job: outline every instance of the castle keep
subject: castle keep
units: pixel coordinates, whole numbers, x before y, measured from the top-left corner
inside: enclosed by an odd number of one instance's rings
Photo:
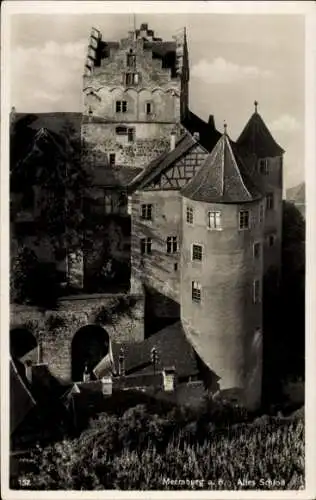
[[[230,139],[226,124],[222,134],[215,127],[213,116],[205,123],[189,109],[189,57],[185,30],[180,31],[172,41],[163,41],[144,23],[139,29],[129,32],[126,38],[113,42],[104,41],[100,32],[92,28],[83,79],[83,111],[81,119],[81,136],[84,144],[83,161],[93,172],[94,211],[107,222],[112,241],[106,257],[126,264],[130,271],[127,290],[128,296],[137,298],[137,318],[132,339],[128,339],[123,331],[113,333],[117,342],[124,341],[131,352],[133,347],[160,335],[168,345],[168,361],[181,364],[181,352],[176,352],[166,329],[179,332],[211,375],[210,390],[233,391],[248,407],[255,408],[260,403],[261,391],[263,277],[271,270],[280,271],[281,260],[282,180],[283,150],[274,140],[256,108],[236,141]],[[94,251],[86,252],[79,270],[85,280],[93,283],[96,271],[106,264],[101,258],[105,235],[96,232]],[[71,334],[63,340],[68,355],[58,375],[69,376]],[[56,358],[63,348],[61,343],[54,351]]]

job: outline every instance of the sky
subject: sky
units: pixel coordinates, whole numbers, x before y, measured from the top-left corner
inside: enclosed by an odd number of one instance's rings
[[[259,101],[258,110],[276,140],[286,152],[284,159],[284,178],[286,188],[296,185],[304,179],[304,46],[304,17],[300,15],[268,14],[145,14],[137,13],[135,25],[146,22],[156,35],[168,41],[181,28],[186,27],[187,32],[190,66],[190,109],[206,121],[210,114],[214,115],[217,128],[221,131],[226,120],[228,133],[233,140],[237,139],[254,110],[254,100]],[[127,31],[133,29],[134,15],[118,14],[15,14],[11,18],[10,69],[10,103],[20,112],[82,111],[82,75],[90,30],[92,26],[101,30],[103,40],[118,40],[126,35]]]

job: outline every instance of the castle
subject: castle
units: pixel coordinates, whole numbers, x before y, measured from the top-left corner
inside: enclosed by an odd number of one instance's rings
[[[170,41],[163,41],[143,23],[138,30],[129,32],[127,37],[117,42],[106,42],[99,31],[92,28],[83,79],[83,109],[80,133],[85,144],[84,162],[93,167],[95,210],[106,218],[114,214],[118,217],[110,223],[119,229],[122,219],[130,224],[125,240],[113,250],[113,257],[130,263],[129,295],[144,298],[145,308],[141,321],[145,321],[149,310],[151,322],[160,325],[179,323],[187,340],[224,392],[234,389],[246,406],[255,407],[260,404],[263,324],[262,318],[263,277],[271,268],[280,271],[281,262],[283,150],[274,140],[259,113],[255,101],[255,110],[236,142],[231,140],[225,124],[223,134],[216,130],[212,115],[206,123],[189,110],[189,58],[185,28]],[[86,255],[80,272],[93,282],[98,259]],[[95,237],[96,249],[103,239],[101,233]]]

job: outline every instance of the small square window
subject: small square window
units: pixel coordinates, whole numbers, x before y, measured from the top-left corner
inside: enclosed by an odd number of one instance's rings
[[[152,242],[151,238],[142,238],[141,241],[141,253],[142,255],[147,254],[151,254],[151,248]]]
[[[138,75],[138,73],[126,73],[125,78],[125,84],[128,85],[137,85],[139,80]]]
[[[258,303],[261,302],[261,291],[260,280],[254,280],[253,285],[253,301],[254,303]]]
[[[195,281],[193,281],[192,284],[192,301],[197,302],[201,302],[201,285],[199,282]]]
[[[192,249],[192,260],[195,260],[202,261],[202,246],[200,245],[193,244]]]
[[[141,205],[141,218],[144,220],[152,220],[152,204],[145,204]]]
[[[116,112],[118,113],[123,112],[124,114],[127,110],[127,101],[116,101]]]
[[[266,196],[266,209],[269,210],[273,210],[274,208],[274,197],[273,193],[268,193]]]
[[[177,237],[175,236],[169,236],[171,237],[167,237],[167,253],[176,253],[178,249]]]
[[[115,153],[110,153],[109,156],[109,162],[110,166],[114,166],[115,164]]]
[[[261,254],[261,246],[259,242],[255,242],[257,243],[254,243],[253,250],[254,257],[255,259],[259,259]]]
[[[249,229],[249,211],[247,210],[241,210],[239,213],[239,229]]]
[[[192,224],[193,224],[193,208],[191,207],[187,207],[186,213],[186,217],[187,223]]]
[[[211,211],[209,212],[208,213],[208,227],[211,229],[221,229],[221,212],[217,211]]]

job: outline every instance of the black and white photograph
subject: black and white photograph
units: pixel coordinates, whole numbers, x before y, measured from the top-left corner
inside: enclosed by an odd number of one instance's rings
[[[8,188],[0,203],[8,210],[7,227],[2,223],[2,250],[7,248],[7,307],[3,306],[1,363],[8,394],[1,406],[7,425],[0,438],[9,445],[2,457],[7,470],[4,498],[20,498],[21,492],[63,492],[64,499],[69,491],[112,492],[140,493],[184,491],[197,499],[200,492],[264,493],[289,492],[287,498],[308,498],[306,482],[306,356],[316,356],[307,345],[307,257],[306,230],[312,216],[307,206],[308,169],[316,170],[306,146],[306,134],[312,132],[315,145],[315,128],[307,101],[307,15],[298,6],[313,7],[313,2],[289,2],[288,12],[280,2],[273,2],[275,9],[259,9],[265,2],[232,2],[216,2],[185,2],[135,2],[25,2],[4,2],[7,33],[2,86],[2,134],[1,189]]]

